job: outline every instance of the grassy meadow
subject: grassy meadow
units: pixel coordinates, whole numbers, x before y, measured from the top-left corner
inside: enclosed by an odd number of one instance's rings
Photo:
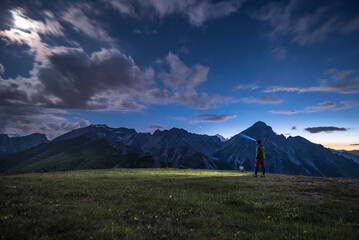
[[[177,169],[109,169],[105,170],[92,170],[0,176],[0,239],[219,239],[359,239],[359,180],[354,179],[310,177],[268,174],[265,178],[253,178],[251,173],[247,172]]]

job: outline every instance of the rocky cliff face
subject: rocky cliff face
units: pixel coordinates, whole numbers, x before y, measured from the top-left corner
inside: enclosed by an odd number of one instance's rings
[[[42,143],[44,143],[48,142],[48,140],[44,134],[35,133],[30,135],[22,137],[8,137],[8,135],[4,134],[0,134],[0,156],[4,156],[9,155],[13,153],[19,152],[36,146]]]

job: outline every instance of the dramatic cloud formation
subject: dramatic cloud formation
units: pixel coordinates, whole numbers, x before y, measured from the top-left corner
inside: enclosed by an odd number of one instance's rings
[[[317,133],[324,132],[328,133],[336,131],[345,131],[349,130],[345,128],[341,128],[330,126],[326,127],[313,127],[305,128],[305,130],[311,133]]]
[[[264,6],[258,11],[252,13],[251,16],[256,19],[267,24],[270,28],[270,32],[266,32],[266,36],[272,40],[276,40],[281,37],[290,37],[292,42],[295,42],[301,45],[310,45],[314,43],[325,41],[330,34],[337,33],[347,34],[359,30],[359,17],[355,16],[355,17],[346,16],[338,11],[342,5],[338,4],[334,5],[326,5],[320,6],[314,9],[310,6],[310,2],[305,2],[297,0],[292,0],[290,1],[270,2]],[[304,7],[307,11],[302,11]]]
[[[140,111],[146,108],[148,104],[168,104],[173,103],[182,104],[197,109],[206,109],[214,107],[218,103],[224,103],[232,100],[228,97],[222,97],[217,94],[198,93],[194,88],[206,81],[209,68],[202,65],[197,64],[190,68],[181,61],[178,56],[170,52],[163,63],[169,65],[170,73],[162,72],[158,75],[172,90],[157,88],[153,86],[157,84],[154,79],[155,73],[151,67],[142,70],[135,63],[131,56],[127,56],[115,48],[94,51],[89,55],[80,47],[75,48],[59,46],[53,47],[44,42],[43,38],[47,35],[56,36],[64,36],[62,25],[54,19],[56,15],[50,11],[44,11],[44,22],[28,18],[21,9],[11,11],[13,16],[24,22],[17,25],[31,29],[12,28],[0,31],[0,38],[11,44],[25,45],[29,47],[29,52],[35,59],[36,63],[30,73],[30,77],[26,78],[20,76],[15,79],[0,79],[0,96],[2,100],[0,106],[1,111],[5,116],[0,119],[0,129],[3,133],[6,127],[14,131],[15,127],[10,127],[10,123],[22,130],[35,129],[36,124],[28,126],[29,119],[38,119],[35,121],[45,121],[52,117],[63,127],[65,119],[56,119],[51,113],[67,110],[105,110]],[[102,41],[111,42],[113,41],[99,25],[95,20],[88,18],[84,11],[93,12],[89,5],[84,4],[85,9],[80,9],[73,6],[62,12],[61,19],[71,24],[75,30],[81,32],[90,37]],[[42,130],[51,130],[45,123],[41,122]],[[3,65],[0,66],[0,73],[4,73]],[[25,23],[29,26],[20,25]]]
[[[67,51],[66,53],[56,54],[49,56],[50,67],[39,69],[38,78],[44,87],[44,91],[48,97],[47,102],[49,107],[53,107],[65,109],[117,109],[138,110],[144,107],[137,104],[132,97],[142,94],[153,82],[154,71],[150,68],[142,71],[136,65],[131,57],[126,56],[116,49],[102,49],[101,51],[95,52],[90,56],[81,51]]]
[[[200,118],[191,119],[190,121],[193,122],[220,122],[225,121],[229,118],[233,118],[237,116],[236,115],[224,114],[210,114],[202,113],[200,114],[196,114],[195,116]]]
[[[282,102],[284,101],[276,97],[267,97],[263,96],[265,97],[252,97],[242,98],[242,101],[248,103],[252,103],[269,104],[277,104]]]
[[[5,69],[3,65],[1,63],[0,66],[0,74],[3,74],[5,71]]]

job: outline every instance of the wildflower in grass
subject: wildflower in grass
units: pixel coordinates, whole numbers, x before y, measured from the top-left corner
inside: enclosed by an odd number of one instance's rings
[[[1,216],[0,219],[2,221],[4,221],[8,219],[8,216]]]
[[[267,219],[270,219],[271,217],[272,216],[267,216]]]
[[[169,198],[173,198],[173,196],[171,195],[169,195]]]
[[[140,220],[136,217],[134,217],[134,220],[136,221]]]
[[[147,228],[150,229],[151,227],[151,225],[148,225]]]
[[[304,230],[304,234],[307,234],[309,232],[306,230]]]

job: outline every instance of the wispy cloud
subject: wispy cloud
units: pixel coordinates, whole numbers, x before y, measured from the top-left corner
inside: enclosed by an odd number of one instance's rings
[[[181,121],[185,121],[188,119],[186,117],[176,116],[171,116],[170,118],[174,120]]]
[[[299,113],[302,111],[298,111],[294,109],[290,110],[286,111],[288,110],[272,110],[269,112],[276,114],[290,115]]]
[[[337,105],[334,102],[326,101],[325,102],[319,103],[318,106],[314,106],[306,107],[304,110],[304,112],[310,113],[315,112],[323,111],[331,109],[332,109]]]
[[[287,55],[287,51],[286,48],[285,48],[281,46],[278,46],[274,48],[269,51],[269,55],[270,54],[276,58],[277,60],[281,60],[286,59]]]
[[[219,122],[226,121],[227,119],[236,117],[236,115],[226,114],[214,114],[200,113],[202,114],[198,114],[194,115],[198,118],[190,119],[191,122]]]
[[[90,9],[94,6],[88,6],[85,4],[81,4],[79,5],[75,5],[69,8],[63,12],[62,16],[62,20],[63,20],[71,24],[75,30],[95,39],[113,44],[115,41],[99,23],[92,17],[88,17],[85,13],[83,9]]]
[[[336,131],[345,131],[349,130],[347,128],[343,128],[331,126],[327,126],[329,127],[311,127],[305,128],[305,130],[311,133],[317,133],[324,132],[328,133]]]
[[[347,34],[355,31],[359,29],[359,17],[355,16],[351,17],[340,13],[340,4],[333,5],[324,5],[325,3],[319,6],[313,7],[313,3],[308,3],[297,0],[293,0],[289,1],[270,2],[257,11],[252,12],[251,16],[256,19],[268,25],[270,30],[264,34],[271,40],[276,40],[282,37],[290,37],[292,42],[296,42],[300,45],[310,45],[314,43],[322,42],[326,40],[330,34],[337,33]]]
[[[260,97],[250,97],[242,98],[242,101],[247,103],[251,103],[268,104],[278,104],[282,102],[283,102],[283,100],[278,98],[279,97],[271,97],[264,96]]]
[[[258,88],[258,85],[253,83],[251,84],[240,84],[235,87],[235,89],[237,89],[241,90],[248,89],[253,90]]]
[[[3,65],[1,63],[0,66],[0,74],[3,74],[5,71],[5,69]]]
[[[281,114],[288,115],[300,113],[311,113],[331,110],[329,111],[334,111],[346,109],[354,108],[359,106],[359,101],[343,101],[339,102],[343,105],[339,106],[335,103],[330,101],[325,101],[315,106],[311,106],[307,107],[302,110],[295,110],[295,109],[287,111],[288,110],[271,110],[270,112],[274,113],[275,114]]]
[[[144,19],[142,18],[152,19],[156,17],[160,18],[164,18],[171,15],[177,15],[185,17],[191,25],[198,27],[203,25],[205,22],[210,20],[224,17],[234,13],[239,9],[245,0],[232,0],[215,2],[210,0],[188,0],[184,1],[172,0],[149,0],[145,1],[141,0],[124,0],[120,1],[114,0],[102,0],[106,5],[111,7],[115,10],[126,16],[129,16],[138,19]]]
[[[356,72],[354,71],[356,70],[345,70],[343,71],[339,71],[332,75],[332,77],[333,79],[339,81],[337,80],[342,80],[344,79],[352,73]]]
[[[359,93],[359,77],[356,77],[348,81],[343,82],[339,82],[331,85],[322,85],[309,87],[289,86],[272,86],[267,88],[262,92],[271,92],[269,93],[285,91],[286,92],[296,92],[300,93],[311,92],[335,92],[345,94],[350,94]]]
[[[359,143],[355,143],[357,144],[349,144],[352,146],[359,146]]]
[[[165,127],[159,124],[155,123],[154,124],[150,124],[144,127],[146,129],[156,130],[161,129],[165,129]]]

